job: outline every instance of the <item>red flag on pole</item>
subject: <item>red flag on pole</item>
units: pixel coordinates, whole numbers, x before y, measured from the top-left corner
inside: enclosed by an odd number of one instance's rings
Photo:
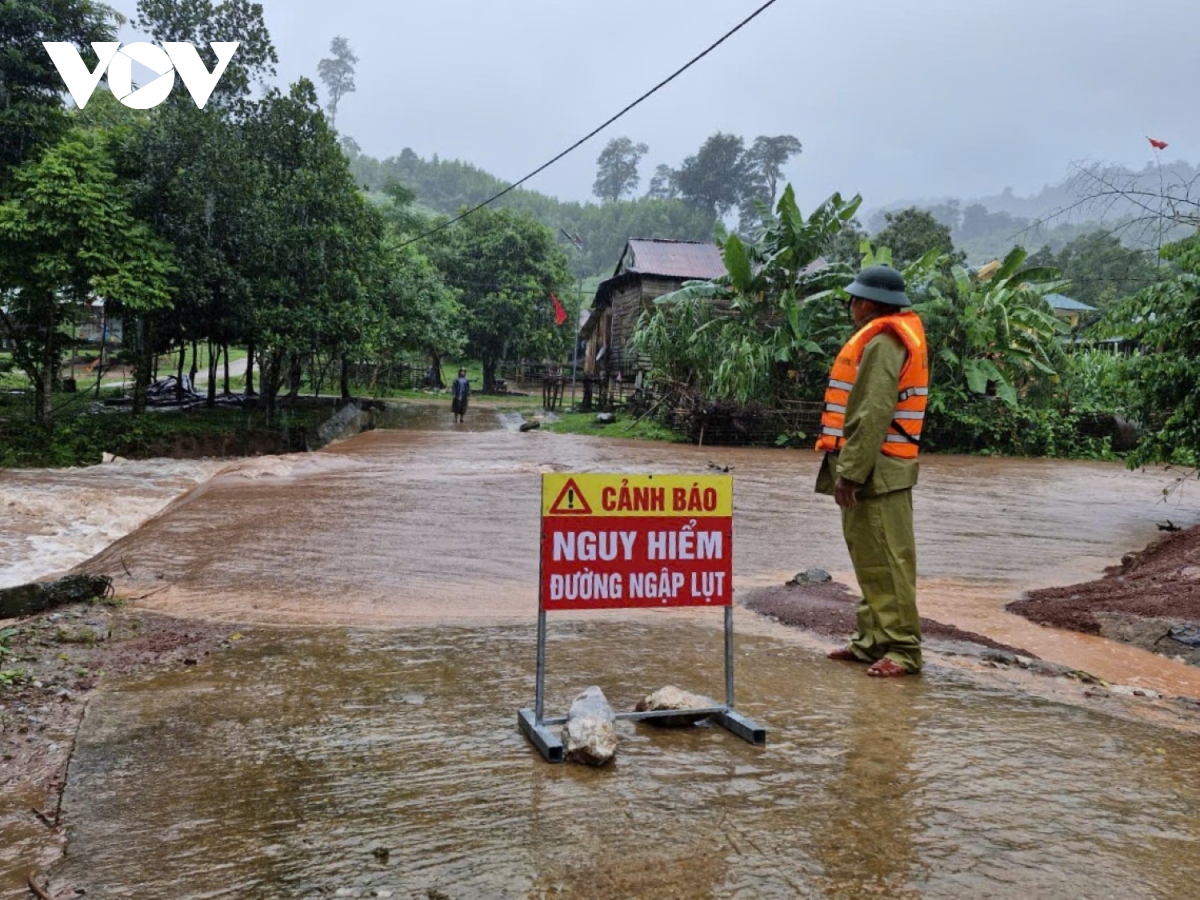
[[[1168,146],[1167,142],[1148,137],[1146,138],[1155,150],[1165,150]]]
[[[563,325],[566,321],[568,317],[566,312],[555,294],[551,291],[551,295],[555,311],[555,321],[557,326]]]

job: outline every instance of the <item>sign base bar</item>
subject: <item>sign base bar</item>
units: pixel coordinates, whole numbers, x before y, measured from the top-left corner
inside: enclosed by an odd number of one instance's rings
[[[715,722],[746,741],[758,747],[766,744],[766,728],[732,710],[726,710],[713,718]]]
[[[614,715],[615,720],[649,720],[680,716],[708,716],[713,722],[753,745],[762,747],[766,742],[766,728],[727,707],[710,707],[686,709],[620,713]],[[546,726],[562,726],[569,719],[565,716],[546,717],[539,723],[534,712],[528,709],[518,711],[518,723],[521,730],[548,762],[557,763],[565,761],[565,752],[560,738]]]
[[[521,709],[518,713],[518,724],[521,730],[539,751],[547,762],[554,763],[565,762],[565,752],[560,738],[545,727],[543,723],[538,723],[534,711],[529,709]]]

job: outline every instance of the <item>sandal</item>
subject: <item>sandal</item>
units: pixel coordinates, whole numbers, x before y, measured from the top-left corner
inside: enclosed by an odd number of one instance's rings
[[[911,674],[905,667],[885,657],[872,664],[867,670],[866,675],[874,677],[899,677]]]

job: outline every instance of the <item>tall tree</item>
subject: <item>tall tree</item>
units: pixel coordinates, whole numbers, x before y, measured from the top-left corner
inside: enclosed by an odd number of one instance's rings
[[[597,158],[597,176],[593,186],[593,193],[602,200],[609,202],[615,202],[627,195],[635,192],[640,182],[638,171],[638,164],[649,149],[645,143],[634,144],[628,136],[612,139]]]
[[[277,395],[286,378],[304,359],[321,353],[346,358],[366,343],[366,324],[374,313],[368,282],[378,263],[381,222],[356,189],[347,162],[319,106],[313,83],[303,78],[284,95],[274,91],[258,103],[245,125],[244,141],[256,153],[254,195],[246,213],[253,219],[249,266],[253,304],[248,316],[251,337],[262,352],[262,393],[269,416],[274,414]]]
[[[90,70],[95,68],[97,60],[90,41],[115,41],[115,26],[119,21],[118,15],[106,5],[88,0],[38,0],[34,2],[0,2],[0,33],[3,37],[0,53],[0,193],[4,190],[11,172],[24,161],[31,158],[66,132],[69,122],[63,102],[64,87],[61,77],[41,44],[46,41],[72,43]]]
[[[1128,462],[1132,467],[1157,462],[1182,462],[1195,467],[1200,459],[1200,332],[1195,323],[1200,320],[1200,231],[1191,237],[1163,248],[1162,255],[1174,268],[1174,274],[1145,289],[1122,303],[1109,317],[1111,334],[1138,344],[1141,349],[1130,361],[1132,378],[1139,396],[1135,416],[1145,427],[1137,449]]]
[[[677,172],[666,164],[658,164],[648,186],[647,197],[653,199],[674,199],[679,197],[679,192]]]
[[[325,86],[330,98],[329,107],[331,127],[336,127],[336,117],[340,101],[345,95],[356,91],[355,78],[355,67],[360,59],[354,54],[346,37],[336,36],[331,41],[330,51],[332,56],[318,61],[318,76]]]
[[[170,247],[157,239],[146,225],[134,218],[126,186],[118,181],[111,158],[100,136],[81,129],[71,132],[36,159],[28,161],[14,173],[11,197],[0,204],[0,285],[16,290],[5,311],[0,311],[0,335],[13,342],[15,360],[35,383],[35,407],[38,420],[50,424],[52,391],[59,376],[61,356],[67,335],[62,329],[97,295],[135,311],[164,306],[170,301],[166,278],[170,268]]]
[[[759,136],[743,156],[744,179],[740,187],[739,204],[739,227],[746,235],[757,229],[769,227],[772,209],[775,205],[777,186],[782,174],[782,168],[792,156],[801,152],[802,146],[799,140],[789,134],[773,137]]]
[[[738,136],[718,132],[707,139],[696,154],[685,159],[676,174],[680,195],[689,202],[719,218],[725,215],[739,203],[747,176],[747,164],[744,154],[744,140]]]
[[[1169,273],[1156,266],[1151,252],[1123,246],[1115,235],[1104,231],[1096,231],[1074,238],[1056,254],[1045,246],[1030,258],[1031,263],[1053,266],[1062,270],[1063,278],[1070,282],[1067,292],[1072,298],[1103,309],[1111,308],[1123,299],[1142,290]]]
[[[567,256],[556,243],[554,232],[530,218],[505,210],[483,208],[444,232],[430,254],[450,286],[460,292],[468,341],[467,351],[483,363],[484,391],[495,390],[497,366],[505,358],[527,358],[565,349],[570,334],[555,326],[551,292],[565,292],[572,282]]]
[[[876,244],[889,247],[898,268],[903,268],[920,259],[932,250],[937,250],[949,259],[961,261],[961,255],[956,253],[949,228],[937,220],[927,211],[912,207],[900,211],[884,213],[885,226],[872,238]]]
[[[794,156],[802,152],[802,143],[792,135],[779,135],[774,137],[758,136],[746,153],[746,163],[750,173],[765,184],[766,192],[764,199],[768,206],[774,206],[777,193],[777,186],[782,176],[782,168]]]
[[[139,0],[135,26],[160,41],[183,41],[194,45],[210,70],[215,62],[215,55],[209,46],[210,41],[239,41],[239,47],[214,90],[209,102],[218,106],[230,106],[245,102],[255,83],[265,83],[274,76],[278,57],[265,24],[262,4],[251,0]]]

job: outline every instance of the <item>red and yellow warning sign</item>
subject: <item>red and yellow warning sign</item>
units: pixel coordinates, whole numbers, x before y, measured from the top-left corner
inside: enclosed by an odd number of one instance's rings
[[[541,607],[547,610],[711,605],[724,607],[732,603],[732,478],[726,476],[584,474],[553,474],[543,475],[542,502]]]

